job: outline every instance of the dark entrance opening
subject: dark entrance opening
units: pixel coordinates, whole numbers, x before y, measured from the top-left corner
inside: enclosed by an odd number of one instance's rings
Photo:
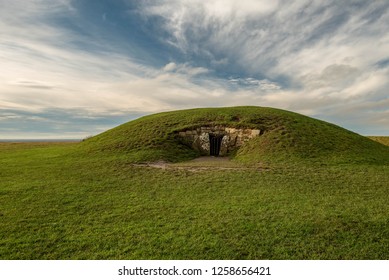
[[[219,156],[223,135],[219,135],[209,134],[210,146],[210,155],[213,156]]]

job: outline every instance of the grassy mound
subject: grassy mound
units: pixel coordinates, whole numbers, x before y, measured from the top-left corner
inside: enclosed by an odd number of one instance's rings
[[[235,160],[247,163],[267,162],[302,161],[308,160],[331,163],[371,162],[378,163],[389,162],[389,148],[377,142],[332,124],[292,112],[272,108],[249,107],[209,108],[183,110],[149,115],[124,124],[84,141],[80,146],[81,150],[89,154],[98,153],[104,153],[118,157],[124,157],[130,162],[142,162],[162,160],[173,162],[178,162],[194,158],[198,156],[197,152],[182,144],[176,135],[178,131],[209,125],[223,125],[238,128],[260,129],[264,134],[247,142],[231,155]]]

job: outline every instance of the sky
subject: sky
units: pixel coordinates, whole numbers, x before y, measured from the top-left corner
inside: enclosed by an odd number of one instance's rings
[[[97,134],[126,122],[152,113],[190,108],[252,105],[278,108],[292,111],[333,123],[363,135],[389,135],[389,0],[345,0],[341,1],[287,0],[72,0],[0,0],[0,139],[80,139]]]

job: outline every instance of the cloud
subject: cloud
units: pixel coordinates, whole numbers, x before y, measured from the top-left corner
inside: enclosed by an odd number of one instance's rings
[[[267,67],[276,68],[285,57],[300,55],[309,58],[310,54],[314,53],[316,58],[330,58],[330,61],[322,61],[323,64],[334,64],[333,59],[342,59],[343,54],[336,53],[336,48],[340,46],[345,52],[355,49],[345,57],[367,51],[365,43],[370,43],[371,37],[380,39],[386,26],[385,21],[387,14],[388,4],[383,1],[376,1],[372,4],[359,2],[359,6],[351,3],[344,4],[337,1],[331,1],[325,4],[317,1],[232,1],[215,1],[207,2],[171,0],[167,1],[154,1],[152,5],[149,1],[143,11],[146,16],[156,16],[164,18],[165,25],[163,26],[170,36],[166,38],[166,42],[172,44],[185,53],[195,53],[208,52],[212,54],[223,53],[228,57],[235,57],[235,61],[250,68],[252,72],[259,68]],[[381,19],[372,22],[367,19],[376,16],[373,11],[381,9]],[[312,61],[296,59],[295,64]],[[381,46],[378,51],[385,52],[385,47]],[[321,46],[330,48],[322,52]]]
[[[34,129],[43,133],[38,126],[55,127],[54,119],[63,132],[79,122],[86,127],[87,122],[98,131],[125,119],[124,115],[137,116],[155,112],[195,107],[250,105],[269,106],[291,110],[322,118],[359,131],[367,131],[366,126],[374,127],[375,131],[387,131],[388,112],[382,108],[387,105],[389,33],[389,3],[385,1],[313,1],[217,0],[213,1],[173,0],[125,1],[127,10],[115,2],[102,1],[96,6],[93,1],[50,0],[14,1],[0,0],[0,45],[0,62],[4,70],[0,74],[0,119],[2,131],[18,125],[23,129],[27,129],[22,123],[31,124]],[[99,127],[103,117],[112,121]],[[70,121],[62,123],[56,114]],[[72,112],[77,118],[66,115],[66,111]]]
[[[15,81],[13,84],[17,86],[22,87],[36,89],[46,89],[48,90],[53,89],[53,86],[45,83],[43,82],[38,81],[34,81],[18,80],[19,81]]]
[[[210,71],[209,70],[203,67],[195,67],[191,66],[187,63],[183,64],[177,64],[173,62],[170,62],[164,66],[163,69],[163,70],[167,72],[171,72],[178,73],[190,76],[190,77],[195,76],[202,74],[208,73]]]
[[[249,77],[247,78],[230,78],[229,81],[231,83],[238,86],[243,86],[247,88],[256,89],[263,91],[274,90],[280,90],[281,86],[274,82],[272,82],[266,79],[260,80],[253,78]]]
[[[145,76],[153,76],[154,69],[135,62],[131,58],[119,52],[113,52],[109,42],[89,49],[80,48],[72,42],[84,42],[86,38],[71,29],[52,23],[51,15],[65,16],[69,19],[78,20],[77,11],[70,5],[70,1],[38,1],[17,1],[7,2],[1,12],[5,16],[0,19],[0,28],[2,35],[0,39],[0,57],[2,68],[8,70],[0,72],[0,109],[19,110],[37,113],[52,108],[60,108],[64,109],[79,108],[92,112],[100,113],[116,109],[122,105],[109,107],[109,104],[114,104],[116,94],[111,92],[108,85],[114,85],[124,80],[130,81]],[[87,43],[93,46],[96,42],[92,41]],[[108,91],[102,92],[103,87]]]
[[[387,50],[389,46],[389,36],[387,32],[389,17],[389,3],[385,1],[368,2],[364,1],[275,1],[217,1],[207,2],[170,0],[149,2],[142,12],[147,18],[159,17],[164,19],[163,29],[168,33],[164,41],[194,60],[204,56],[214,60],[225,58],[237,78],[230,78],[229,83],[237,86],[235,94],[239,95],[244,88],[250,88],[252,92],[248,95],[266,104],[316,115],[331,114],[331,108],[337,109],[339,101],[346,112],[350,108],[350,116],[369,113],[355,110],[357,104],[381,99],[384,91],[389,85],[387,66]],[[220,70],[215,64],[209,63],[213,66]]]

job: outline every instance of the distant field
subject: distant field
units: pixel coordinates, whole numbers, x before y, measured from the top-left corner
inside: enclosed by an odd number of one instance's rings
[[[369,136],[367,137],[373,140],[383,144],[387,146],[389,146],[389,136]]]
[[[389,259],[389,165],[381,163],[333,165],[325,162],[310,164],[271,164],[265,169],[255,166],[245,169],[231,161],[207,164],[211,168],[199,169],[200,163],[195,161],[173,165],[174,168],[157,168],[135,165],[126,161],[123,157],[95,155],[79,157],[76,143],[0,143],[0,259],[385,259]],[[228,169],[213,168],[214,164]]]

